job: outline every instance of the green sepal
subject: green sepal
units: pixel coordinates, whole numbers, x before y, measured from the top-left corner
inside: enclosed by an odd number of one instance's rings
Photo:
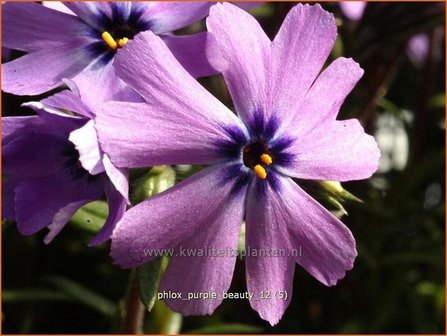
[[[151,311],[155,303],[156,299],[163,266],[163,257],[158,257],[152,261],[141,266],[136,269],[136,273],[138,288],[140,296],[140,299],[148,311]]]
[[[139,177],[131,184],[131,188],[130,199],[132,204],[135,205],[150,197],[163,191],[171,187],[175,184],[176,176],[175,170],[169,166],[155,166],[148,172]]]

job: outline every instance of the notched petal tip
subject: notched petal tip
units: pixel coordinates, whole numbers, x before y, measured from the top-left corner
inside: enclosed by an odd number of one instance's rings
[[[313,11],[315,16],[317,14],[321,15],[320,20],[320,24],[325,25],[333,25],[335,30],[336,30],[336,24],[335,17],[333,13],[329,12],[322,8],[322,7],[319,3],[313,4],[302,4],[300,3],[293,7],[290,11],[287,16],[294,14],[298,11]]]
[[[351,71],[358,71],[362,76],[364,72],[363,68],[361,68],[360,64],[350,57],[349,58],[343,57],[339,57],[333,62],[336,62],[337,61],[342,63],[342,65],[347,67]]]

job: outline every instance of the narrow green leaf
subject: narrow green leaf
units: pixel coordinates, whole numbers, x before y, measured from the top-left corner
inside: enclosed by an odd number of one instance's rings
[[[37,288],[32,289],[14,290],[2,290],[2,301],[6,303],[24,302],[31,301],[73,301],[73,298],[65,293],[53,290]]]
[[[222,324],[207,326],[197,329],[192,330],[187,332],[187,334],[244,334],[261,333],[264,329],[258,326],[234,323],[232,324]]]
[[[402,109],[400,108],[391,101],[383,97],[379,97],[377,100],[377,105],[381,107],[386,111],[392,114],[396,117],[402,120]]]
[[[136,273],[139,292],[141,301],[144,305],[148,311],[151,311],[155,303],[158,290],[158,286],[160,281],[162,266],[163,257],[158,257],[158,258],[136,269]]]
[[[343,215],[348,215],[347,211],[345,209],[341,203],[335,198],[331,196],[326,194],[327,195],[324,195],[325,200],[329,202],[330,204],[334,206],[336,210],[340,211]]]
[[[78,283],[66,278],[58,276],[49,276],[45,277],[45,281],[52,284],[62,292],[73,298],[76,301],[90,307],[106,316],[114,316],[117,310],[117,304],[97,294],[91,290]]]
[[[363,203],[363,201],[352,194],[343,188],[340,182],[336,181],[319,181],[319,183],[324,190],[336,198],[340,201],[351,201]]]

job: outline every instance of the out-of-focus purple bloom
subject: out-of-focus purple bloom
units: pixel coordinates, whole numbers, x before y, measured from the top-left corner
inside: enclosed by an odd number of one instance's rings
[[[66,90],[41,101],[24,104],[37,112],[38,116],[16,117],[2,117],[2,172],[6,177],[2,184],[3,193],[2,198],[3,218],[17,222],[19,232],[24,235],[34,234],[47,226],[50,231],[44,239],[47,244],[60,232],[75,212],[85,204],[101,198],[106,193],[109,209],[109,215],[103,227],[90,242],[89,246],[101,243],[109,238],[116,224],[122,217],[126,208],[128,190],[127,171],[114,166],[107,155],[100,149],[90,110],[73,92]],[[64,114],[61,109],[77,112],[77,116]]]
[[[279,321],[290,301],[295,263],[299,264],[325,285],[332,286],[352,267],[357,253],[353,236],[346,226],[307,194],[292,178],[345,181],[367,178],[376,171],[380,154],[374,138],[366,134],[356,119],[337,121],[336,117],[342,102],[364,72],[353,59],[339,58],[318,75],[332,48],[336,35],[334,17],[319,6],[298,5],[291,10],[274,40],[270,41],[254,18],[231,4],[226,3],[213,6],[207,19],[208,30],[216,39],[208,51],[220,55],[211,57],[223,74],[234,102],[238,117],[211,95],[184,70],[158,37],[150,32],[140,34],[116,57],[115,66],[118,75],[145,98],[145,103],[109,102],[97,110],[97,126],[100,143],[118,167],[140,167],[162,164],[204,164],[210,166],[166,191],[141,203],[128,211],[113,233],[111,255],[116,263],[124,268],[136,267],[154,258],[149,249],[173,248],[178,254],[171,258],[159,289],[182,293],[184,298],[189,293],[216,292],[219,299],[165,300],[171,308],[184,314],[211,314],[222,301],[222,295],[230,286],[236,255],[221,251],[236,250],[241,223],[246,218],[246,247],[258,250],[258,256],[246,256],[247,289],[253,296],[251,306],[273,325]],[[186,256],[179,254],[186,249],[213,249],[220,252],[206,256]],[[288,251],[286,255],[276,256],[261,254],[267,250]],[[275,296],[265,297],[265,293],[279,293],[288,292],[287,298]],[[292,256],[292,249],[301,249],[302,255]]]
[[[207,32],[184,36],[175,36],[168,33],[188,25],[206,16],[212,3],[204,2],[70,2],[62,3],[76,16],[56,10],[63,4],[50,4],[51,8],[36,3],[8,2],[2,5],[2,17],[3,23],[2,46],[23,51],[29,54],[2,65],[2,90],[19,95],[34,95],[49,91],[61,85],[64,78],[72,79],[78,86],[81,91],[81,96],[84,101],[128,100],[130,93],[125,84],[116,77],[111,62],[118,49],[140,32],[148,30],[161,35],[182,65],[194,76],[208,75],[216,72],[208,62],[204,51],[207,38]]]
[[[408,42],[407,48],[407,52],[408,56],[413,63],[418,66],[422,65],[426,60],[428,55],[430,42],[429,41],[429,37],[427,33],[419,33],[421,34],[414,35]]]
[[[360,20],[363,16],[364,11],[367,4],[367,2],[363,1],[341,1],[339,4],[341,9],[343,13],[349,20],[356,21]]]

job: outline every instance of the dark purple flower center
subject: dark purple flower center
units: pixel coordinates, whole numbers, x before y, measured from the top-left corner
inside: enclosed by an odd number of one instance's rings
[[[248,137],[239,127],[227,127],[225,130],[231,140],[224,140],[216,142],[216,147],[228,158],[229,162],[235,162],[228,167],[222,177],[222,183],[227,183],[236,179],[234,191],[242,190],[252,178],[256,178],[263,184],[267,183],[275,190],[279,189],[278,178],[278,168],[288,166],[293,158],[294,154],[290,153],[289,149],[293,142],[292,138],[282,132],[279,135],[279,124],[276,118],[265,120],[263,114],[259,113],[254,113],[252,119],[247,122],[247,126],[249,133]]]
[[[252,168],[257,165],[262,163],[261,156],[264,154],[270,155],[268,149],[266,145],[263,141],[259,141],[252,143],[244,147],[242,151],[243,155],[243,162],[246,167]]]
[[[136,32],[134,29],[127,24],[124,24],[124,25],[116,27],[111,27],[114,28],[109,31],[109,32],[115,39],[119,39],[126,38],[131,39],[135,36]]]
[[[273,163],[273,159],[268,148],[268,147],[264,141],[256,141],[244,147],[242,151],[243,162],[245,166],[253,170],[257,174],[259,178],[264,179],[267,177],[266,167]]]
[[[102,29],[99,31],[93,27],[90,33],[98,41],[91,44],[89,47],[95,58],[100,57],[101,63],[106,64],[112,59],[118,49],[126,44],[128,40],[132,40],[137,33],[151,29],[152,23],[142,18],[144,12],[142,8],[134,5],[131,6],[130,13],[128,11],[122,4],[110,2],[112,16],[109,16],[98,8],[94,14],[98,24]]]

